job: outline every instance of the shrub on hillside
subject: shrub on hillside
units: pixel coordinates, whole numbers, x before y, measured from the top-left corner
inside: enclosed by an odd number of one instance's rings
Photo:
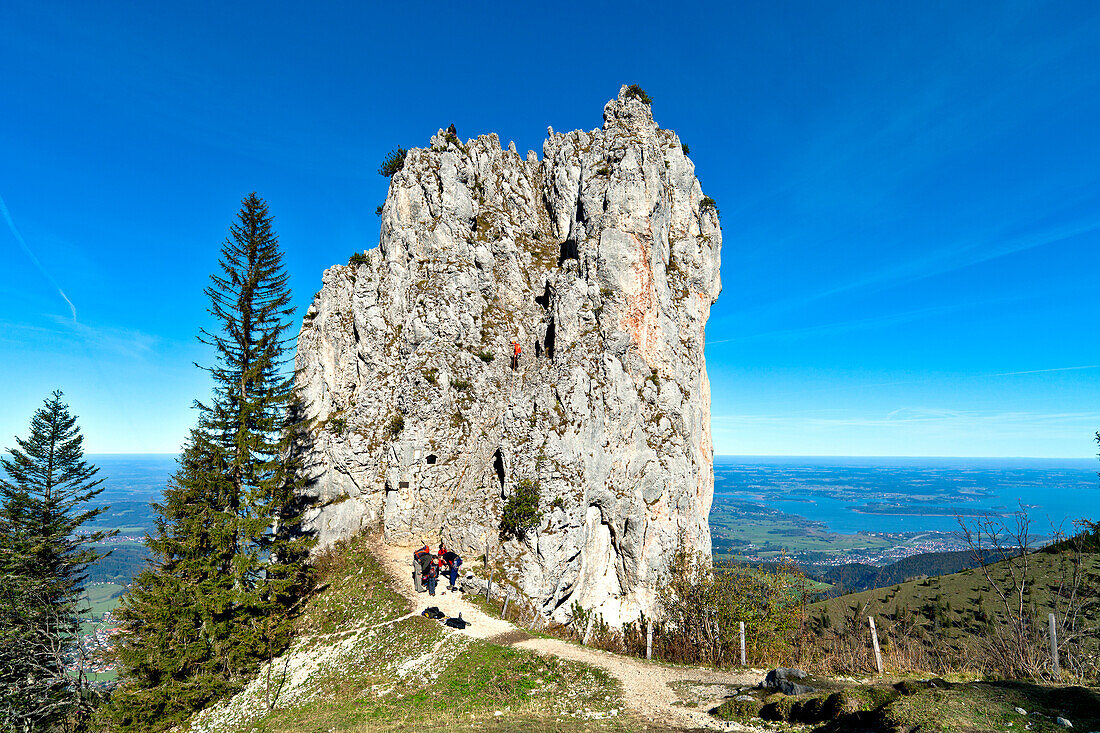
[[[654,645],[661,659],[683,663],[734,664],[740,661],[740,621],[746,625],[747,654],[750,662],[763,661],[772,664],[788,655],[801,624],[800,614],[806,591],[799,572],[788,566],[774,570],[736,566],[714,568],[706,556],[687,551],[681,543],[673,555],[666,578],[658,585],[657,598],[661,617]]]

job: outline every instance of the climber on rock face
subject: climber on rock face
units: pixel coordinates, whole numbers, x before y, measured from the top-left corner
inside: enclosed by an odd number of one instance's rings
[[[520,355],[522,350],[518,342],[519,341],[512,340],[513,351],[511,365],[512,369],[515,370],[518,368],[518,363]]]
[[[455,125],[451,123],[447,130],[447,135],[454,136],[457,140],[457,133]]]

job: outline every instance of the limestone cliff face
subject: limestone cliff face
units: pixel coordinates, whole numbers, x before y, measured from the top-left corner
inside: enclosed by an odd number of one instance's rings
[[[489,544],[508,569],[508,577],[546,613],[565,621],[574,601],[619,623],[651,609],[654,586],[680,536],[690,548],[710,554],[708,519],[713,490],[709,387],[703,353],[705,323],[719,291],[721,229],[676,135],[655,125],[649,106],[628,96],[625,88],[604,108],[604,127],[590,132],[548,133],[541,161],[532,150],[524,159],[492,134],[462,143],[436,135],[430,149],[410,149],[402,170],[393,177],[382,215],[380,244],[357,263],[330,268],[304,322],[298,341],[299,384],[311,415],[316,418],[317,505],[307,517],[323,545],[379,522],[389,542],[441,537],[473,559]],[[542,521],[523,541],[497,539],[503,503],[523,478],[540,484]],[[523,347],[517,371],[509,368],[513,339]]]

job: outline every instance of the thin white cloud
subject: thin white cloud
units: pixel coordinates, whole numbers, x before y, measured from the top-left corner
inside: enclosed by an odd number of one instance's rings
[[[1077,432],[1084,430],[1090,435],[1100,423],[1100,412],[1056,412],[996,411],[984,412],[943,408],[903,407],[885,413],[856,415],[841,413],[835,410],[803,411],[774,414],[714,415],[711,420],[715,425],[724,428],[774,428],[816,432],[823,431],[832,432],[861,429],[890,430],[940,436],[1004,433],[1009,432],[1023,435],[1061,429]]]
[[[989,375],[993,377],[1004,376],[1013,376],[1057,372],[1096,369],[1100,368],[1100,365],[1083,365],[1081,366],[1060,367],[1029,370],[1007,372],[997,373]]]
[[[24,322],[13,323],[0,321],[0,341],[16,346],[43,343],[44,338],[65,349],[80,348],[93,357],[107,353],[132,358],[145,357],[165,342],[161,337],[130,328],[111,326],[93,326],[54,315],[49,315],[37,325]]]
[[[762,304],[754,310],[778,313],[800,310],[814,303],[833,297],[861,291],[877,290],[904,285],[971,267],[1003,257],[1041,247],[1057,244],[1079,236],[1100,231],[1100,217],[1095,216],[1020,233],[1028,225],[1018,224],[1016,234],[1010,234],[1003,229],[957,239],[922,256],[898,262],[830,287],[778,301]]]
[[[707,346],[764,339],[785,339],[833,335],[872,328],[894,325],[992,304],[1003,304],[1017,300],[1017,296],[1008,298],[990,299],[977,302],[959,303],[929,307],[900,312],[802,327],[782,329],[708,341]]]
[[[69,306],[71,310],[73,323],[77,320],[76,308],[58,284],[45,268],[26,242],[18,229],[2,196],[0,196],[0,213],[3,217],[12,235],[39,271],[56,290]]]

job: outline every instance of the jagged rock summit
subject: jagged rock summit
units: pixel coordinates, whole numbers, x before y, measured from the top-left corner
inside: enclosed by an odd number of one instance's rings
[[[306,525],[317,532],[321,546],[380,522],[388,542],[414,542],[440,538],[473,560],[487,548],[506,566],[505,581],[527,595],[542,613],[567,621],[576,602],[618,624],[652,609],[655,585],[678,541],[709,556],[713,472],[709,388],[703,352],[705,323],[720,291],[721,234],[714,202],[706,199],[677,135],[654,124],[650,107],[625,87],[605,107],[603,129],[548,134],[541,161],[533,150],[524,159],[492,133],[462,143],[440,131],[427,149],[411,149],[391,183],[383,211],[379,246],[327,271],[298,337],[297,378],[309,413],[317,420],[313,453],[317,481]],[[504,500],[525,480],[539,485],[541,521],[521,539],[498,539]],[[511,369],[512,341],[522,346],[517,369]]]

